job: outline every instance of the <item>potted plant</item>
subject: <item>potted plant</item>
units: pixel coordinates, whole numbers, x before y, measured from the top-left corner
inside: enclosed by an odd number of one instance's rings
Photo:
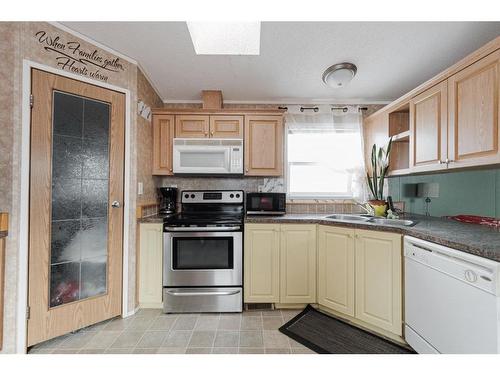
[[[372,148],[371,157],[372,177],[367,171],[367,182],[371,192],[372,198],[368,202],[373,209],[375,216],[385,216],[387,206],[384,197],[384,183],[389,167],[389,158],[391,150],[392,141],[392,137],[391,137],[386,147],[382,147],[378,148],[375,143]]]

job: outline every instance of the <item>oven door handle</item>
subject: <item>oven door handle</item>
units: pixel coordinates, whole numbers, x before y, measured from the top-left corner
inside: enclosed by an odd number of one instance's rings
[[[242,228],[239,226],[234,226],[206,227],[171,227],[167,226],[163,229],[169,232],[203,232],[224,231],[238,231]]]
[[[240,293],[240,290],[220,291],[197,292],[181,291],[173,291],[167,290],[166,293],[173,296],[226,296],[238,294]]]

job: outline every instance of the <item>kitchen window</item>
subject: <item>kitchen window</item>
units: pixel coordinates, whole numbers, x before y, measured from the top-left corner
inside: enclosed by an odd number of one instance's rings
[[[327,108],[317,113],[291,113],[287,114],[287,188],[289,197],[293,199],[319,199],[352,198],[359,196],[364,184],[364,168],[362,147],[361,117],[356,107],[350,107],[344,112]]]

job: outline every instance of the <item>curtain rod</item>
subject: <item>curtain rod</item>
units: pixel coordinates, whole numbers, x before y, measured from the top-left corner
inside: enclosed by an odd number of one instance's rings
[[[301,105],[300,110],[302,112],[304,112],[306,110],[311,110],[315,112],[317,112],[319,111],[319,107],[302,107]],[[331,107],[331,110],[343,110],[341,111],[346,112],[348,111],[348,107]],[[369,109],[366,107],[358,107],[358,111],[363,111]],[[288,107],[284,106],[285,107],[281,106],[277,109],[288,110]]]

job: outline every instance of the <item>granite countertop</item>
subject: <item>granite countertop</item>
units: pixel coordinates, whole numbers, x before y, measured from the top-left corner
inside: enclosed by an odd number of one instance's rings
[[[138,219],[139,224],[140,223],[149,223],[154,224],[159,223],[163,223],[164,219],[167,216],[163,215],[155,215],[151,216],[145,217]]]
[[[454,249],[497,261],[500,261],[500,230],[480,225],[461,223],[448,219],[418,215],[413,215],[409,214],[399,217],[403,219],[416,220],[417,224],[413,226],[384,225],[366,222],[350,222],[328,219],[324,218],[329,214],[288,214],[281,216],[269,216],[265,217],[256,215],[245,217],[245,223],[306,223],[338,226],[394,232],[412,236],[418,238],[453,248]]]
[[[407,214],[400,218],[418,221],[416,225],[408,227],[396,225],[389,225],[365,222],[349,222],[324,218],[329,214],[287,214],[282,216],[266,216],[254,215],[245,217],[245,223],[276,223],[280,224],[291,223],[304,223],[328,225],[393,232],[411,236],[446,246],[465,252],[500,262],[500,230],[480,225],[462,223],[447,219],[418,215]],[[157,215],[140,219],[139,223],[162,223],[165,217]]]

